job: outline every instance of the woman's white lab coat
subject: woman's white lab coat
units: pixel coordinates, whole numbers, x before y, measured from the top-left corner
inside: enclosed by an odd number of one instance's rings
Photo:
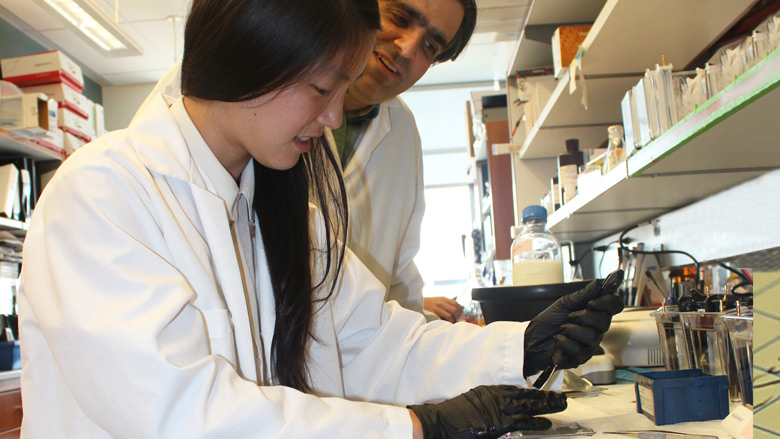
[[[411,424],[405,404],[448,398],[481,383],[526,383],[522,378],[523,324],[490,325],[486,330],[469,324],[425,323],[422,315],[385,302],[382,286],[356,258],[348,256],[341,288],[316,314],[313,328],[316,336],[309,353],[314,396],[269,383],[252,337],[250,318],[224,201],[207,189],[163,97],[153,101],[128,129],[111,133],[79,150],[62,164],[37,204],[25,242],[19,306],[22,347],[23,438],[282,438],[411,438]],[[266,344],[270,344],[274,318],[272,294],[261,248],[259,252],[260,324]]]

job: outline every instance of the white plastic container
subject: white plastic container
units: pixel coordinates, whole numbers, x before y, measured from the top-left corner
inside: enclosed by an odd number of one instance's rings
[[[533,205],[526,207],[523,211],[523,225],[513,242],[511,248],[512,270],[512,285],[517,286],[550,284],[563,282],[563,266],[561,258],[560,245],[557,239],[546,227],[547,211],[543,206]]]

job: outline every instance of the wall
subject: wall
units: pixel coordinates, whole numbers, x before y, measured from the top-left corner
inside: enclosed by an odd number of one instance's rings
[[[103,87],[103,103],[105,110],[105,121],[106,129],[110,131],[126,127],[141,104],[154,87],[155,83],[142,84],[123,86],[107,86]]]
[[[0,19],[0,59],[13,57],[49,51],[49,49],[36,42],[5,20]],[[93,80],[84,76],[85,88],[81,93],[94,102],[102,104],[103,102],[101,86]]]
[[[683,250],[691,254],[700,262],[727,261],[741,268],[752,268],[758,271],[780,271],[780,233],[777,228],[780,215],[780,207],[777,202],[777,193],[780,188],[780,170],[776,170],[695,203],[659,217],[654,224],[646,223],[625,235],[635,242],[644,242],[649,249]],[[602,254],[597,252],[589,260],[595,267],[597,277],[617,268],[617,248],[613,245],[601,261]],[[692,260],[682,255],[670,255],[661,261],[663,266],[689,265]],[[607,245],[618,240],[619,233],[596,242],[594,246]]]

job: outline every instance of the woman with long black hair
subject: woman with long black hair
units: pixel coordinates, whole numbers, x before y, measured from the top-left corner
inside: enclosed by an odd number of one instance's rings
[[[28,438],[382,438],[493,437],[518,428],[544,428],[550,422],[533,416],[565,408],[564,396],[504,384],[528,387],[526,379],[550,362],[555,350],[562,349],[572,365],[589,357],[605,327],[572,337],[569,311],[591,309],[582,321],[609,324],[609,313],[598,310],[604,291],[594,286],[553,319],[530,324],[495,324],[487,328],[442,322],[426,324],[420,314],[384,302],[382,285],[344,248],[347,215],[344,188],[335,158],[323,139],[323,129],[340,126],[344,93],[363,68],[380,24],[376,0],[194,0],[186,25],[181,98],[154,97],[126,129],[113,132],[78,150],[62,164],[37,204],[25,242],[22,282],[18,300],[22,346],[23,437]],[[535,362],[523,362],[531,352]]]

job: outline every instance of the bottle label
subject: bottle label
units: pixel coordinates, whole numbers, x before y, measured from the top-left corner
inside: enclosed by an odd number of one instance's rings
[[[513,286],[537,285],[559,283],[563,283],[563,265],[561,260],[527,260],[513,263],[512,272],[513,282]]]

